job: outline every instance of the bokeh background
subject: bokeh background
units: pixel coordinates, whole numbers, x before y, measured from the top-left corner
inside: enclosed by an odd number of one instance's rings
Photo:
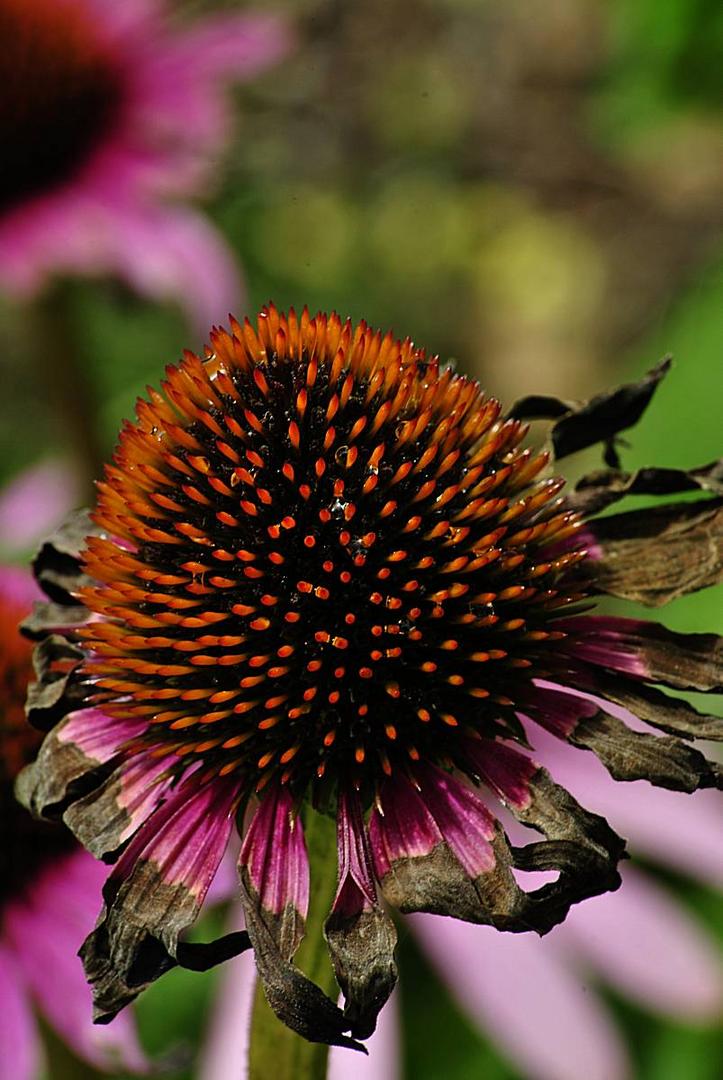
[[[714,0],[538,0],[280,0],[267,8],[283,11],[296,27],[294,51],[275,69],[235,91],[235,141],[214,166],[215,184],[204,205],[242,265],[248,289],[235,314],[253,313],[263,302],[337,310],[411,337],[473,374],[505,402],[532,391],[577,398],[643,372],[668,351],[677,363],[623,455],[623,465],[701,465],[719,453],[723,385],[723,7]],[[81,394],[102,454],[110,453],[121,419],[131,415],[135,398],[186,347],[202,346],[179,307],[153,305],[112,280],[63,282],[64,328],[73,340],[74,368],[57,370],[73,393],[59,393],[48,384],[48,350],[54,347],[28,305],[0,301],[0,484],[41,461],[73,463],[78,449],[67,401]],[[418,1080],[525,1080],[463,1013],[408,937],[401,950],[404,1076]],[[723,1072],[723,1042],[716,1028],[660,1018],[597,986],[622,1028],[639,1080],[716,1080]],[[218,976],[173,972],[149,991],[137,1006],[143,1039],[153,1051],[202,1042]],[[678,601],[664,613],[668,626],[682,630],[722,628],[720,591]],[[669,873],[664,882],[714,933],[723,927],[716,895]],[[49,1034],[53,1079],[95,1076]],[[238,5],[187,0],[174,5],[180,18]],[[193,1067],[168,1075],[194,1077]]]

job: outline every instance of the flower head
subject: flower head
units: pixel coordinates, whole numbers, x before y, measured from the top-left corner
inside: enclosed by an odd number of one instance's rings
[[[31,645],[18,634],[17,625],[40,593],[28,573],[3,566],[0,570],[0,1004],[5,1022],[0,1025],[0,1060],[14,1080],[33,1080],[40,1072],[40,1040],[34,1026],[32,1003],[36,1003],[45,1018],[82,1057],[100,1068],[121,1064],[132,1070],[144,1070],[148,1064],[137,1042],[130,1018],[119,1018],[107,1032],[92,1028],[89,1015],[90,996],[76,953],[83,937],[93,925],[98,892],[108,871],[81,850],[67,829],[32,819],[13,797],[13,783],[22,766],[32,759],[42,737],[25,723],[23,706],[26,688],[31,672]]]
[[[230,79],[248,79],[281,57],[289,46],[283,23],[272,16],[251,13],[207,17],[187,29],[170,25],[162,0],[126,0],[121,5],[97,0],[0,0],[0,35],[4,43],[0,63],[4,91],[0,108],[0,134],[9,166],[0,177],[0,285],[16,294],[34,294],[54,272],[117,273],[144,294],[182,299],[204,331],[211,319],[222,317],[239,292],[232,256],[204,218],[190,209],[168,205],[168,199],[199,194],[207,184],[229,127],[221,86]]]
[[[369,1035],[396,979],[395,932],[379,893],[402,911],[428,911],[512,931],[545,932],[564,919],[572,903],[617,887],[624,844],[602,818],[587,811],[526,753],[524,719],[598,755],[618,780],[639,778],[684,791],[715,784],[715,767],[678,737],[642,734],[571,688],[615,700],[668,732],[712,734],[716,723],[648,684],[712,689],[719,684],[718,641],[713,635],[674,635],[655,623],[587,614],[594,592],[641,589],[633,568],[647,550],[664,571],[667,554],[652,528],[627,515],[585,524],[558,477],[546,475],[550,454],[523,449],[523,413],[557,411],[552,443],[560,455],[631,425],[646,405],[665,365],[638,384],[578,407],[527,398],[506,418],[477,385],[406,342],[327,316],[283,315],[269,306],[257,321],[214,332],[204,360],[189,353],[127,423],[99,493],[92,534],[81,516],[40,554],[38,572],[55,603],[37,611],[28,628],[42,638],[30,720],[53,728],[19,785],[20,796],[39,814],[59,815],[94,853],[118,861],[104,891],[106,911],[83,951],[100,1018],[108,1018],[172,963],[206,964],[251,941],[269,1002],[284,1021],[307,1038],[350,1046]],[[324,931],[345,1004],[344,1014],[291,963],[304,931],[310,889],[303,816],[328,812],[337,820],[339,884]],[[239,871],[248,934],[207,947],[178,941],[197,914],[235,823],[246,811]],[[716,502],[667,510],[660,519],[689,554],[709,541]],[[546,839],[523,847],[511,845],[490,807],[497,800]],[[584,488],[587,501],[611,501],[631,485],[605,475]],[[715,575],[709,568],[677,575],[675,588],[697,588]],[[556,879],[526,891],[515,872],[554,871]]]

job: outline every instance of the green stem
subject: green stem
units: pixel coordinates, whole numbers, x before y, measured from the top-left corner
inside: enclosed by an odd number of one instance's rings
[[[305,834],[312,876],[312,889],[305,937],[295,957],[296,965],[334,1001],[338,993],[323,933],[323,924],[332,904],[337,882],[337,863],[335,827],[333,821],[310,809],[305,819]],[[326,1044],[308,1042],[283,1025],[268,1006],[259,980],[256,987],[252,1013],[248,1079],[253,1080],[321,1080],[326,1079],[329,1048]]]

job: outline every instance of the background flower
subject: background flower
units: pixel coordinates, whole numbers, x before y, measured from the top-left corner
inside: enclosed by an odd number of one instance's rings
[[[249,12],[207,16],[187,25],[173,21],[163,0],[131,0],[118,4],[97,0],[1,0],[0,31],[6,44],[2,62],[3,95],[0,122],[5,150],[14,167],[4,172],[0,201],[0,284],[18,296],[33,294],[58,273],[117,274],[145,296],[180,301],[203,330],[239,303],[240,285],[232,256],[220,235],[203,215],[179,201],[203,192],[213,182],[219,153],[230,136],[231,116],[223,93],[229,81],[247,80],[279,60],[289,49],[287,26],[275,15]]]
[[[76,952],[97,917],[97,893],[107,876],[107,869],[79,849],[65,830],[38,826],[15,802],[12,789],[15,776],[36,745],[39,736],[25,725],[23,699],[31,662],[31,644],[19,636],[17,626],[39,594],[29,572],[0,566],[0,860],[0,1058],[4,1072],[15,1080],[36,1080],[43,1063],[42,1044],[34,1016],[36,1009],[80,1057],[100,1068],[147,1071],[149,1064],[136,1038],[133,1018],[129,1015],[103,1030],[91,1023],[91,996]]]

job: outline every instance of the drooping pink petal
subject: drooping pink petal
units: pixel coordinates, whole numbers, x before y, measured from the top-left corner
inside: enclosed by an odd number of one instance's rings
[[[57,527],[60,523],[75,506],[79,497],[79,487],[70,467],[59,459],[44,461],[30,466],[14,477],[4,488],[0,496],[0,545],[5,553],[20,551],[34,547],[43,537]]]
[[[6,914],[7,933],[24,980],[44,1017],[80,1057],[102,1069],[121,1068],[135,1072],[147,1071],[149,1063],[139,1044],[132,1015],[128,1012],[104,1028],[92,1024],[92,996],[77,954],[83,940],[95,923],[100,892],[109,870],[81,850],[57,860],[46,867],[18,901],[9,905]]]
[[[139,207],[121,209],[114,224],[116,231],[114,240],[115,270],[139,292],[165,301],[178,300],[191,317],[194,329],[204,340],[210,326],[227,320],[230,310],[242,311],[245,303],[245,290],[233,255],[220,234],[204,216],[186,207],[143,208]]]
[[[518,889],[511,872],[511,856],[501,829],[475,794],[435,767],[429,766],[415,773],[415,782],[398,773],[383,784],[370,819],[370,838],[376,874],[388,902],[402,911],[426,911],[476,922],[503,922],[518,909]]]
[[[376,905],[377,899],[369,848],[369,843],[358,797],[353,793],[340,791],[339,800],[337,837],[338,837],[339,883],[333,906],[334,911],[344,915],[355,915]]]
[[[394,953],[397,937],[393,922],[378,902],[369,841],[360,799],[356,792],[340,790],[337,813],[338,887],[331,911],[323,927],[337,982],[345,997],[345,1015],[356,1038],[368,1038],[375,1030],[377,1017],[395,986],[397,975]]]
[[[489,927],[472,927],[452,919],[439,920],[420,915],[410,917],[411,926],[463,1011],[491,1037],[524,1075],[542,1080],[623,1080],[631,1075],[624,1046],[602,1002],[598,1000],[582,977],[574,974],[556,941],[557,931],[542,940],[530,935],[515,936],[498,933]]]
[[[298,945],[303,935],[303,922],[308,911],[309,895],[309,868],[302,822],[295,812],[293,800],[287,788],[277,786],[262,798],[246,832],[240,854],[239,864],[247,874],[249,884],[255,893],[262,908],[275,916],[282,916],[287,908],[293,908],[299,921],[298,926],[291,934]]]
[[[698,1021],[715,1018],[723,1005],[723,981],[716,943],[661,886],[632,867],[624,868],[622,888],[613,896],[597,897],[575,909],[560,930],[561,940],[567,941],[612,984],[646,1008],[661,1011],[675,1017]]]
[[[282,1022],[307,1039],[361,1050],[361,1044],[344,1034],[351,1026],[335,1003],[293,965],[293,957],[304,935],[309,889],[309,868],[302,824],[287,786],[274,782],[264,791],[244,837],[239,862],[241,893],[247,930],[254,949],[256,964],[268,1003]]]
[[[4,1074],[15,1080],[35,1080],[40,1071],[40,1041],[19,969],[11,952],[4,944],[0,943],[0,1060]]]
[[[103,893],[106,905],[96,929],[87,937],[81,950],[87,977],[93,985],[96,1014],[109,1021],[146,986],[176,962],[196,968],[209,967],[248,946],[242,935],[205,945],[179,941],[182,932],[195,921],[226,848],[234,823],[239,791],[238,778],[215,776],[210,780],[197,770],[181,779],[166,800],[151,815],[122,854],[105,885]]]

